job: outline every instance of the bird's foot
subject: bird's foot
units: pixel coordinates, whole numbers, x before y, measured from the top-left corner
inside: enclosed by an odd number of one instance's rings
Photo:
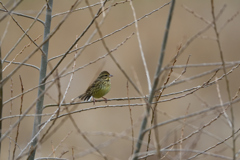
[[[107,102],[107,98],[103,97],[102,97],[105,101],[106,104]]]

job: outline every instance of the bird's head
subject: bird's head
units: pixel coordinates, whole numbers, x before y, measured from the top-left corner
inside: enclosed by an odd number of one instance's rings
[[[110,72],[104,71],[102,71],[99,76],[99,77],[97,78],[102,79],[109,81],[110,78],[114,76],[108,73]]]

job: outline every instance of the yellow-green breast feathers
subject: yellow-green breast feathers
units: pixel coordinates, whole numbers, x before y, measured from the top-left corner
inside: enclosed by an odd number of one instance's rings
[[[100,98],[107,94],[109,92],[111,88],[111,85],[110,78],[113,76],[111,75],[106,71],[102,71],[104,72],[101,72],[97,79],[88,87],[85,93],[79,96],[80,99],[83,100],[89,100],[93,95],[93,98]]]

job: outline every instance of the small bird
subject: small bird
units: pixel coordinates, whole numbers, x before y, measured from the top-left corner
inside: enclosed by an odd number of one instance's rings
[[[95,100],[94,98],[100,98],[102,97],[105,101],[105,103],[107,103],[107,99],[104,97],[103,96],[107,94],[110,90],[111,89],[111,85],[110,78],[114,76],[112,75],[110,75],[109,72],[105,71],[102,71],[98,77],[87,89],[83,94],[78,97],[79,98],[82,100],[88,100],[92,97],[93,97],[93,104],[95,104]]]

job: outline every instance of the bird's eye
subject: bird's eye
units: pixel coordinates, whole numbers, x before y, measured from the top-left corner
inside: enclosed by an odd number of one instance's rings
[[[104,78],[104,79],[108,77],[108,75],[103,75],[102,78]]]

